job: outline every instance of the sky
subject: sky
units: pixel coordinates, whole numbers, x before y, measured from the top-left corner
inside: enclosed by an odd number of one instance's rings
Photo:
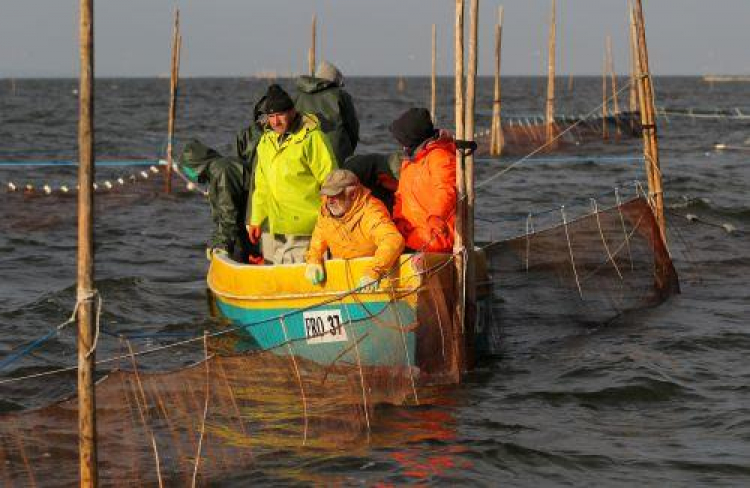
[[[97,77],[158,76],[169,72],[173,10],[180,8],[183,40],[181,76],[248,76],[268,70],[283,75],[305,72],[312,13],[318,16],[318,59],[328,59],[338,65],[347,76],[410,76],[429,75],[431,67],[431,24],[437,24],[439,74],[452,74],[455,1],[448,0],[95,0],[95,71]],[[750,74],[750,29],[750,0],[643,0],[651,69],[658,75]],[[0,78],[21,77],[74,77],[78,75],[78,0],[0,0]],[[557,72],[562,75],[600,75],[606,35],[612,35],[616,70],[620,73],[628,72],[628,33],[626,0],[557,0],[558,27]],[[502,68],[503,75],[541,75],[546,73],[546,48],[551,0],[480,0],[479,46],[479,75],[491,75],[494,68],[494,31],[498,6],[504,5]]]

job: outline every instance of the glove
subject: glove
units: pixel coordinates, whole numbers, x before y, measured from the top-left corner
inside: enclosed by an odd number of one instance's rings
[[[448,226],[444,219],[438,216],[433,215],[428,217],[427,223],[432,235],[442,237],[447,239],[450,236]]]
[[[311,263],[306,265],[305,272],[305,278],[313,285],[318,285],[322,283],[325,279],[325,272],[323,266],[315,263]]]
[[[358,288],[360,292],[372,292],[376,291],[379,285],[379,280],[366,275],[365,275],[360,278],[358,284]]]
[[[211,261],[214,256],[218,255],[222,255],[227,256],[228,254],[227,250],[221,247],[216,247],[210,248],[206,248],[206,257],[208,261]]]
[[[257,244],[260,239],[262,233],[260,225],[247,225],[246,228],[248,233],[249,239],[252,244]]]

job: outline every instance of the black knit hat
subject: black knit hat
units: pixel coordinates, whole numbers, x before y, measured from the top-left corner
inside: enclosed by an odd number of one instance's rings
[[[266,95],[265,106],[265,113],[268,114],[283,112],[294,108],[294,104],[290,96],[277,84],[273,84],[268,87]]]
[[[436,131],[433,125],[429,110],[422,108],[410,108],[400,116],[391,124],[390,129],[391,133],[402,146],[406,148],[415,148],[425,140],[435,136]]]

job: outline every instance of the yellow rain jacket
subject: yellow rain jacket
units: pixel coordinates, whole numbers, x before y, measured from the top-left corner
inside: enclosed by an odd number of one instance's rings
[[[361,257],[373,256],[370,267],[363,273],[372,279],[380,279],[389,271],[402,253],[405,245],[404,239],[392,221],[384,204],[379,200],[371,195],[368,189],[361,186],[352,206],[343,216],[337,218],[331,215],[325,203],[327,197],[323,197],[323,203],[312,237],[306,263],[322,264],[325,251],[329,248],[333,258],[351,259]]]
[[[301,119],[297,129],[279,145],[279,135],[271,130],[266,130],[257,145],[257,167],[255,173],[255,187],[252,198],[251,225],[260,225],[267,219],[269,233],[296,235],[311,235],[316,222],[321,203],[319,192],[321,186],[328,173],[338,167],[335,157],[328,140],[320,128],[317,118],[311,114],[300,114]]]

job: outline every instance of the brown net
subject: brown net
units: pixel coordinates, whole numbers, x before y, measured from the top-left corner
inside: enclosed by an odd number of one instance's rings
[[[679,290],[678,277],[646,198],[636,198],[611,208],[597,211],[571,221],[567,220],[561,208],[560,224],[544,230],[488,244],[483,248],[493,271],[496,318],[503,323],[558,324],[568,322],[603,324],[629,311],[658,304]],[[499,350],[501,339],[496,328],[488,331],[485,347],[491,352]]]
[[[390,301],[380,307],[371,307],[359,318],[345,320],[343,325],[349,339],[333,358],[304,357],[299,353],[310,338],[291,335],[274,347],[266,350],[253,349],[240,354],[234,352],[248,335],[234,327],[191,341],[183,341],[178,348],[204,346],[206,359],[190,367],[170,372],[143,372],[138,364],[154,357],[130,350],[130,344],[114,362],[104,361],[118,366],[96,385],[98,461],[100,480],[105,485],[140,486],[160,483],[190,485],[194,477],[200,486],[230,475],[233,469],[248,465],[269,452],[307,448],[336,450],[366,443],[377,417],[376,405],[384,403],[401,404],[422,404],[435,386],[457,382],[461,363],[455,348],[463,342],[460,330],[452,325],[454,260],[449,256],[425,256],[426,270],[421,272],[418,287],[393,287]],[[72,398],[43,408],[0,415],[0,481],[6,486],[72,486],[78,478],[77,398]],[[395,365],[364,365],[359,356],[368,348],[377,348]],[[257,325],[284,328],[301,309]],[[399,301],[416,298],[415,316],[410,318],[395,308]],[[369,305],[350,295],[352,311]],[[166,348],[155,354],[176,354],[175,348]],[[331,306],[329,300],[305,311]],[[415,342],[411,353],[406,345]]]

